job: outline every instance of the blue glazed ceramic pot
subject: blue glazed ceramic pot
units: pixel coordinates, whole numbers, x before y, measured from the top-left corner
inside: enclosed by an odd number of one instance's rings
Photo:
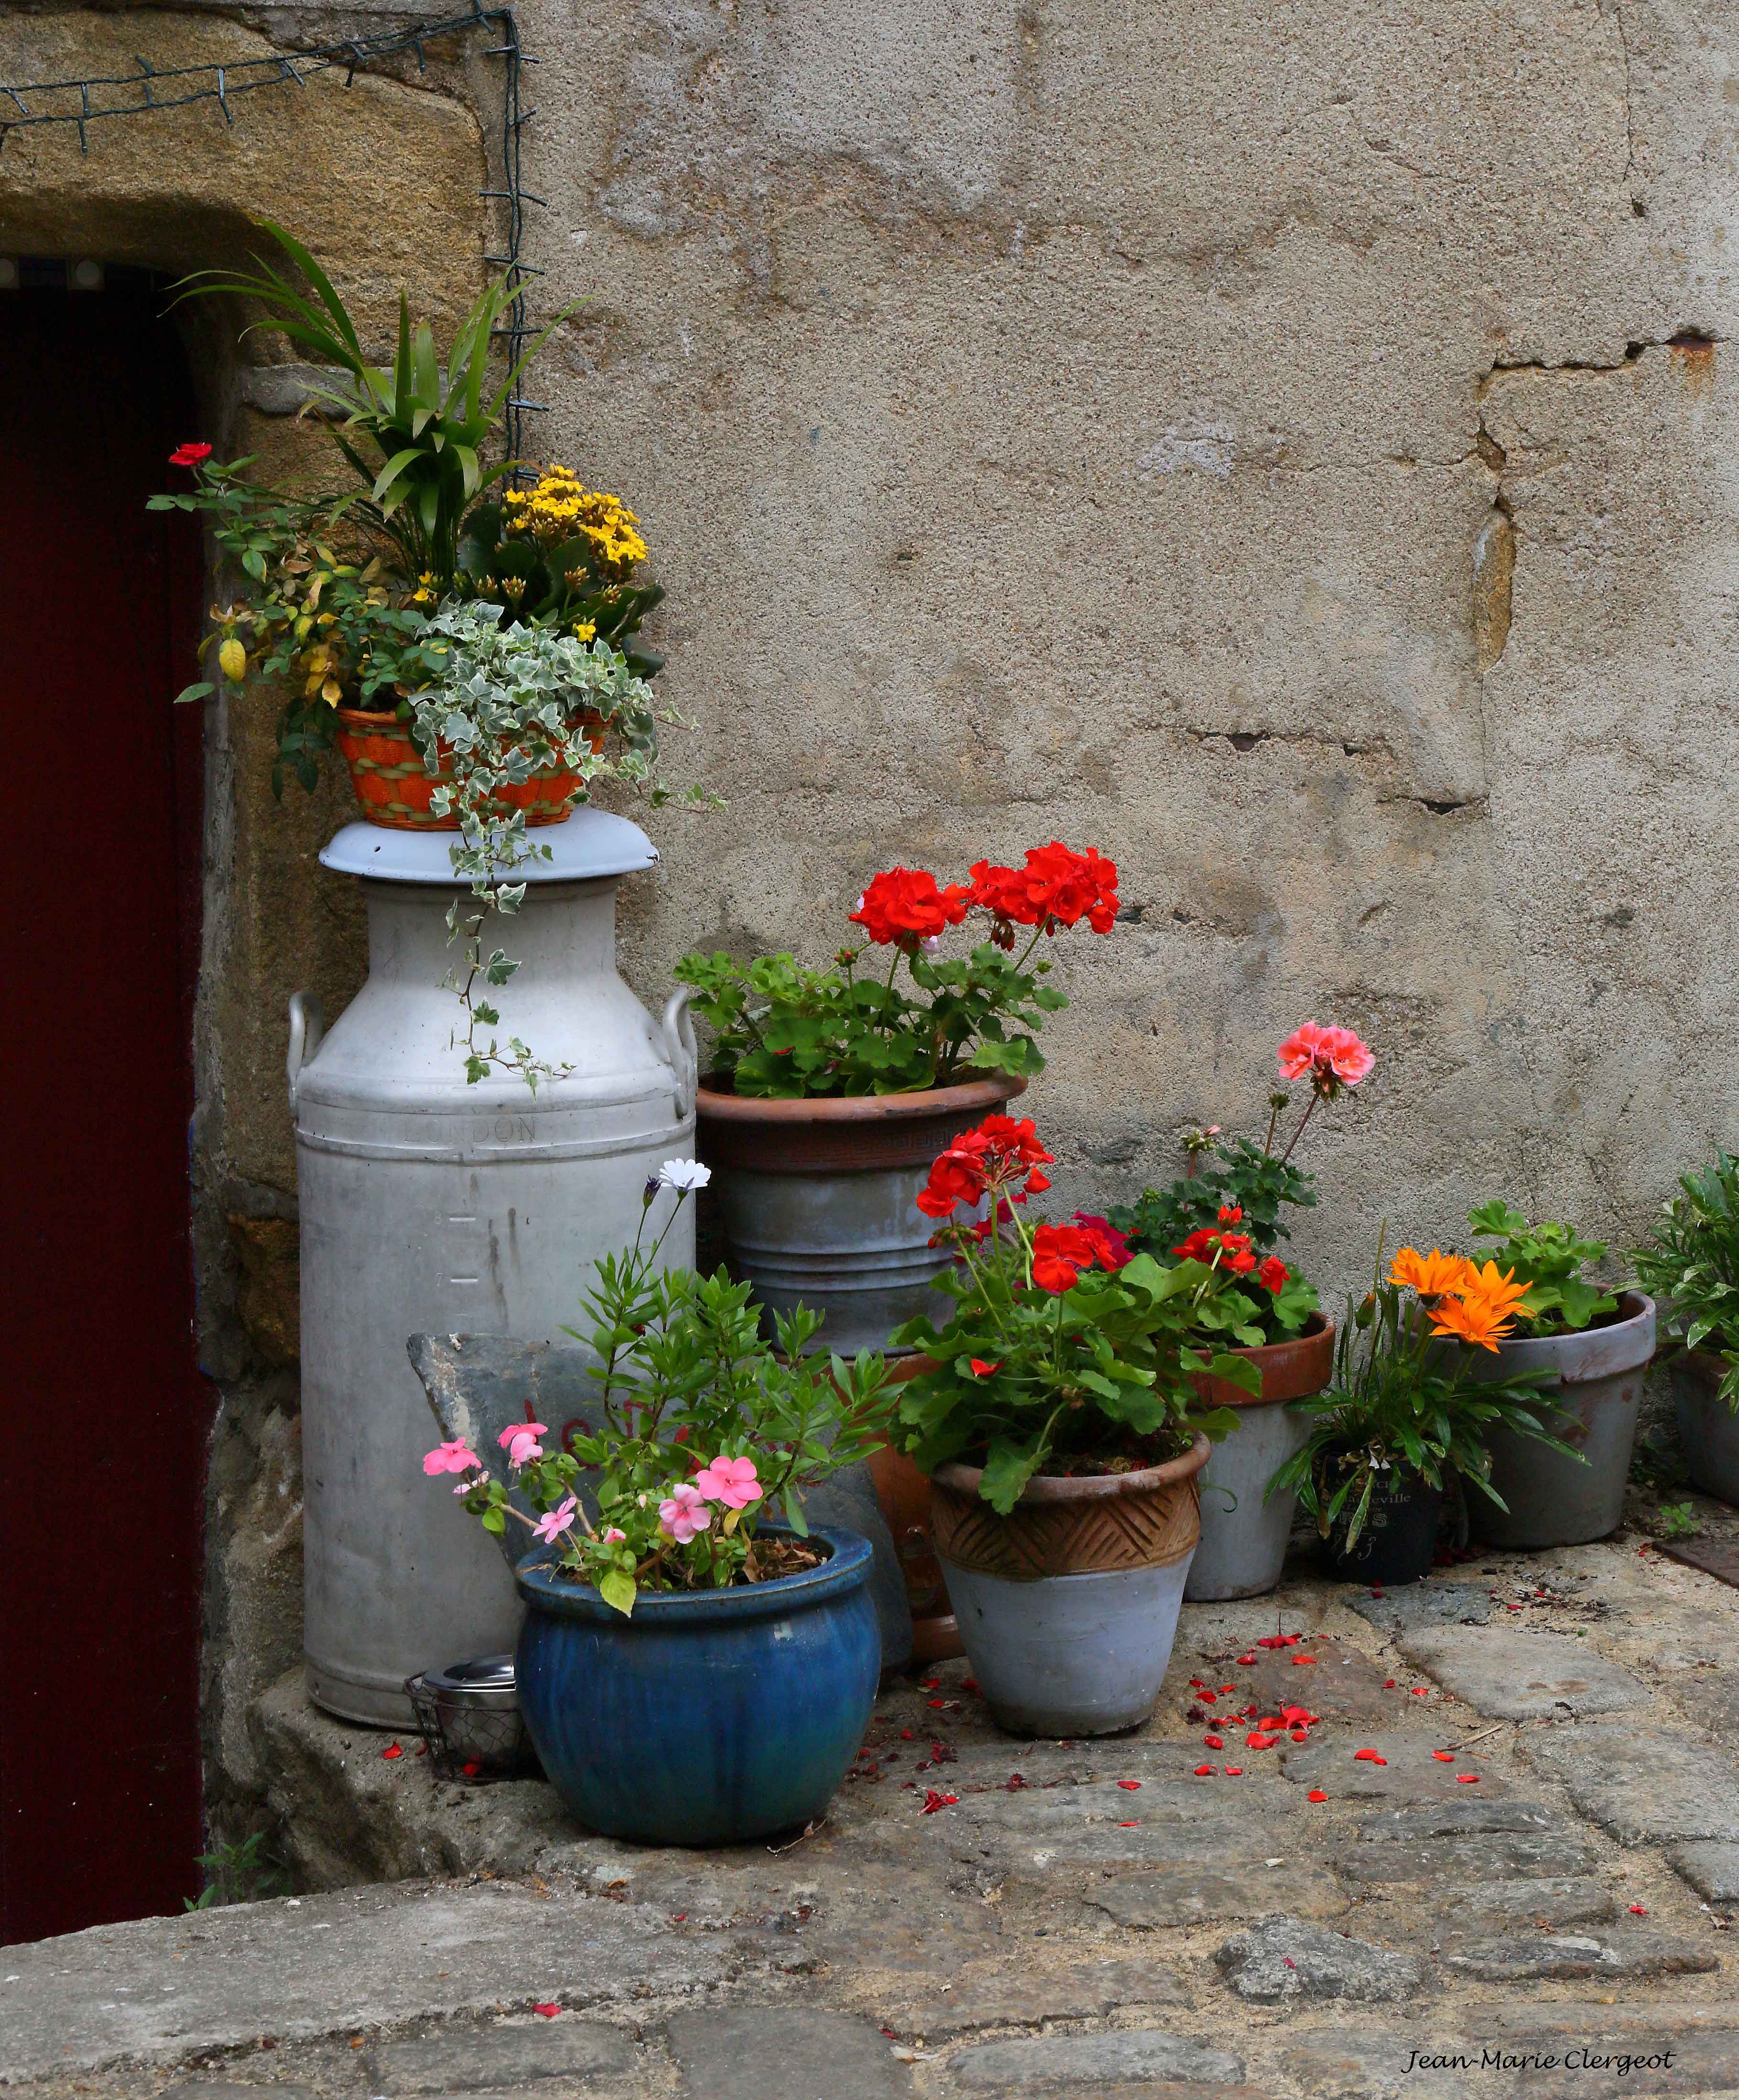
[[[595,1589],[554,1575],[541,1551],[519,1563],[516,1583],[528,1608],[515,1660],[519,1704],[546,1772],[572,1813],[597,1833],[641,1842],[703,1846],[743,1842],[800,1826],[821,1814],[859,1749],[878,1685],[881,1641],[869,1585],[871,1546],[851,1532],[822,1529],[810,1535],[830,1555],[822,1566],[803,1573],[733,1589],[642,1594],[628,1618],[606,1605]],[[760,1536],[784,1534],[785,1527],[767,1524]]]

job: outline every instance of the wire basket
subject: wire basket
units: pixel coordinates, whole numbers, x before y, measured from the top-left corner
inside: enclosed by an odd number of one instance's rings
[[[498,1655],[463,1662],[407,1679],[404,1688],[438,1779],[478,1784],[534,1774],[539,1767],[517,1700],[512,1655]]]

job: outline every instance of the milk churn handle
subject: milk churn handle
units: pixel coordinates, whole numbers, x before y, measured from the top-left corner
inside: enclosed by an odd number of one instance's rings
[[[673,993],[664,1008],[661,1024],[665,1048],[676,1079],[676,1108],[679,1116],[685,1118],[693,1108],[698,1068],[698,1048],[692,1017],[689,1010],[689,988],[684,986]]]
[[[324,1008],[317,993],[299,992],[292,995],[288,1004],[289,1033],[286,1063],[286,1073],[289,1105],[293,1114],[296,1108],[297,1083],[302,1070],[315,1055],[324,1035]]]

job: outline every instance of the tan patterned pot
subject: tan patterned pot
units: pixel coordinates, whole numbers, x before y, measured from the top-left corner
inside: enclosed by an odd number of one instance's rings
[[[1136,1727],[1151,1717],[1169,1663],[1186,1580],[1200,1533],[1197,1480],[1211,1453],[1207,1438],[1198,1437],[1191,1452],[1162,1466],[1120,1476],[1035,1477],[1007,1518],[979,1498],[981,1470],[953,1462],[939,1467],[932,1479],[932,1531],[969,1661],[996,1719],[1012,1733],[1072,1739]]]

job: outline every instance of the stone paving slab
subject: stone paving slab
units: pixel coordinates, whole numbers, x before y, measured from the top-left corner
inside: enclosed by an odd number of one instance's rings
[[[1583,1877],[1554,1876],[1534,1878],[1503,1879],[1442,1886],[1436,1896],[1445,1934],[1459,1939],[1534,1927],[1547,1929],[1613,1921],[1618,1917],[1618,1904],[1612,1891],[1598,1882]]]
[[[1273,2061],[1283,2085],[1270,2085],[1267,2089],[1299,2093],[1312,2100],[1470,2100],[1476,2088],[1464,2071],[1431,2069],[1429,2059],[1457,2054],[1458,2043],[1429,2033],[1405,2038],[1345,2032],[1343,2022],[1332,2033],[1299,2038],[1280,2049]]]
[[[1517,1721],[1617,1711],[1649,1704],[1649,1694],[1631,1674],[1605,1660],[1587,1641],[1547,1630],[1495,1626],[1440,1626],[1405,1632],[1398,1643],[1406,1655],[1459,1699],[1486,1715]]]
[[[1380,1666],[1354,1645],[1332,1636],[1316,1635],[1294,1648],[1257,1652],[1261,1658],[1253,1668],[1236,1671],[1239,1682],[1246,1682],[1263,1713],[1275,1713],[1285,1704],[1303,1704],[1327,1719],[1367,1723],[1393,1723],[1408,1692],[1393,1681],[1394,1671]]]
[[[632,2038],[615,2027],[569,2018],[553,2020],[535,2016],[531,2020],[501,2023],[485,2029],[446,2029],[436,2035],[386,2041],[368,2051],[369,2082],[376,2092],[390,2096],[440,2094],[525,2087],[545,2080],[575,2080],[632,2070],[637,2059]]]
[[[1481,2026],[1486,2045],[1512,2058],[1556,2058],[1556,2063],[1526,2062],[1522,2071],[1526,2095],[1546,2100],[1570,2100],[1580,2094],[1603,2100],[1636,2094],[1703,2094],[1739,2090],[1739,2025],[1732,2008],[1676,2000],[1619,2005],[1605,1996],[1591,2000],[1491,2005]],[[1671,2054],[1673,2062],[1644,2070],[1633,2067],[1636,2062]]]
[[[1461,1785],[1461,1775],[1471,1775],[1481,1796],[1503,1798],[1510,1791],[1508,1782],[1486,1761],[1489,1744],[1476,1745],[1445,1764],[1432,1754],[1458,1740],[1458,1732],[1427,1735],[1387,1730],[1338,1736],[1301,1746],[1288,1745],[1279,1753],[1285,1779],[1304,1788],[1322,1788],[1332,1799],[1454,1800],[1473,1789]],[[1354,1754],[1359,1748],[1374,1749],[1385,1762],[1360,1760]]]
[[[1739,1844],[1739,1771],[1725,1752],[1660,1728],[1638,1728],[1621,1722],[1595,1722],[1572,1729],[1525,1732],[1520,1740],[1524,1754],[1541,1771],[1562,1781],[1576,1807],[1626,1845],[1712,1840]]]
[[[134,1921],[0,1952],[0,2081],[36,2078],[125,2060],[172,2060],[192,2048],[235,2047],[267,2036],[288,2040],[442,2016],[547,2001],[589,2006],[649,1991],[679,1993],[723,1980],[732,1965],[722,1944],[681,1936],[663,1920],[636,1908],[541,1895],[513,1883],[451,1887],[403,1884],[306,1899],[202,1911],[179,1919]]]
[[[1280,1908],[1293,1914],[1317,1917],[1339,1915],[1349,1900],[1332,1873],[1309,1861],[1293,1858],[1275,1865],[1182,1864],[1114,1876],[1086,1889],[1084,1901],[1122,1926],[1138,1930],[1183,1928],[1206,1922],[1263,1915]]]
[[[931,2040],[953,2038],[977,2030],[1103,2017],[1120,2006],[1181,2006],[1189,2001],[1174,1974],[1154,1961],[1098,1958],[1056,1966],[1032,1963],[993,1969],[971,1966],[928,1974],[914,1989],[914,1978],[905,1976],[893,1992],[871,1997],[877,2027]]]
[[[1333,1860],[1336,1871],[1348,1881],[1362,1885],[1445,1882],[1464,1884],[1489,1879],[1497,1882],[1519,1878],[1579,1877],[1597,1864],[1599,1854],[1586,1840],[1572,1833],[1499,1832],[1443,1838],[1409,1844],[1360,1845],[1339,1851]]]
[[[1416,1628],[1448,1624],[1486,1625],[1495,1608],[1487,1585],[1459,1581],[1428,1581],[1376,1595],[1360,1590],[1349,1590],[1345,1601],[1354,1612],[1391,1635]]]
[[[667,2040],[680,2074],[680,2092],[698,2100],[902,2100],[913,2091],[911,2067],[892,2054],[887,2040],[874,2026],[827,2010],[746,2006],[712,2008],[679,2015],[667,2024]]]
[[[947,2066],[952,2080],[964,2091],[997,2094],[1046,2090],[1076,2090],[1084,2086],[1134,2083],[1235,2087],[1244,2083],[1244,2063],[1225,2047],[1164,2031],[1125,2030],[1103,2035],[1063,2036],[985,2044],[955,2053]]]
[[[1407,1998],[1419,1990],[1424,1974],[1420,1961],[1296,1917],[1269,1916],[1225,1942],[1216,1952],[1214,1961],[1239,1997],[1260,2003],[1276,2003],[1301,1997],[1387,2001]]]
[[[1672,1847],[1666,1853],[1670,1863],[1702,1897],[1716,1903],[1739,1903],[1739,1842],[1702,1842]]]
[[[1616,1978],[1645,1978],[1707,1972],[1719,1967],[1719,1957],[1711,1948],[1653,1934],[1629,1935],[1552,1935],[1498,1940],[1464,1948],[1446,1957],[1449,1966],[1487,1981],[1565,1980],[1603,1975]]]

